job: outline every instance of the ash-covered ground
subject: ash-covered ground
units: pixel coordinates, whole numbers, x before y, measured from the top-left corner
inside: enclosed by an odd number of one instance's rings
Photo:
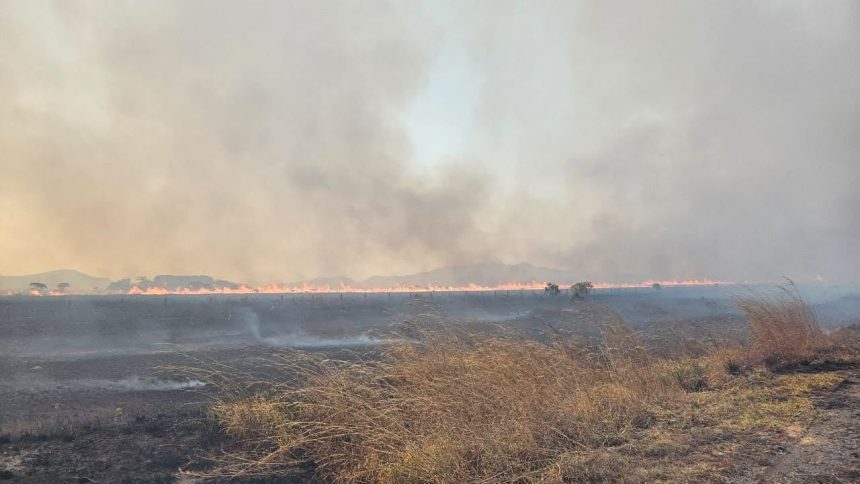
[[[126,296],[0,297],[0,477],[23,482],[173,482],[182,470],[206,469],[206,457],[224,444],[204,410],[214,390],[174,369],[205,361],[254,372],[263,367],[267,357],[291,349],[339,353],[370,350],[388,338],[408,337],[408,331],[430,320],[478,330],[505,328],[540,338],[548,329],[584,339],[599,338],[603,321],[622,319],[638,332],[644,343],[657,351],[667,353],[695,352],[710,344],[743,341],[746,323],[731,298],[750,290],[736,286],[649,289],[599,290],[581,301],[527,290],[472,293],[399,293],[218,296]],[[858,324],[860,295],[847,288],[803,289],[824,328]]]

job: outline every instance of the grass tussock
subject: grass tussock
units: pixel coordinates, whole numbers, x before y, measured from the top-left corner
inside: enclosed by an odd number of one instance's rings
[[[453,482],[545,480],[557,474],[560,461],[570,467],[572,452],[618,445],[630,430],[649,426],[652,419],[651,407],[677,399],[687,387],[679,366],[641,357],[623,359],[617,346],[607,350],[611,358],[581,356],[562,342],[542,343],[501,337],[475,336],[465,338],[435,337],[416,343],[393,344],[380,359],[373,361],[337,361],[309,355],[280,362],[293,383],[279,382],[275,391],[225,399],[212,408],[228,434],[243,444],[243,451],[225,458],[222,469],[228,475],[280,475],[310,464],[322,480],[344,482]]]
[[[794,285],[790,284],[781,288],[779,294],[767,296],[755,293],[750,296],[738,298],[737,305],[746,314],[749,324],[749,334],[748,357],[751,363],[771,366],[800,364],[807,363],[813,359],[817,352],[828,345],[828,338],[821,329],[811,308],[805,303]]]

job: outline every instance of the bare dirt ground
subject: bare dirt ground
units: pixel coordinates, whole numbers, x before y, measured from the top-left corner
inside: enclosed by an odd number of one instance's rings
[[[180,468],[195,465],[197,454],[216,450],[220,436],[207,417],[205,388],[161,390],[157,385],[156,368],[181,361],[177,355],[156,354],[87,358],[66,361],[31,358],[0,359],[4,377],[0,387],[0,478],[16,482],[175,482]],[[223,359],[230,359],[230,354],[220,354]]]
[[[197,455],[213,449],[218,436],[199,409],[185,412],[176,408],[172,413],[137,417],[122,425],[86,428],[50,435],[27,436],[0,445],[0,468],[5,469],[0,476],[15,482],[129,482],[175,482],[178,478],[178,470],[182,468],[194,469],[197,462]]]
[[[860,482],[860,368],[839,371],[844,377],[844,381],[835,391],[818,393],[812,397],[817,410],[817,416],[810,427],[785,444],[783,453],[762,477],[761,482],[798,483],[837,483]]]

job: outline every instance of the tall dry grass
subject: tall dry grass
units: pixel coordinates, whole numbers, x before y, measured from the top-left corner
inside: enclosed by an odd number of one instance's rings
[[[748,318],[749,330],[748,356],[751,363],[771,366],[796,364],[810,361],[818,351],[828,344],[828,339],[820,327],[812,310],[803,300],[794,284],[790,282],[787,286],[780,287],[780,291],[769,296],[754,292],[750,295],[737,298],[736,303]]]
[[[308,472],[323,482],[517,482],[625,479],[622,470],[613,475],[612,464],[587,458],[618,444],[654,422],[655,416],[691,403],[686,394],[722,386],[742,371],[742,362],[791,363],[810,358],[827,342],[813,315],[796,291],[787,289],[777,296],[754,295],[737,301],[750,320],[750,346],[716,348],[706,356],[659,359],[644,350],[635,332],[613,313],[606,315],[601,348],[574,343],[556,330],[540,341],[497,332],[478,334],[423,324],[408,331],[366,360],[358,356],[337,359],[321,354],[293,352],[271,362],[263,380],[253,374],[232,374],[230,368],[213,366],[192,375],[219,386],[222,395],[211,411],[237,446],[220,456],[215,475],[280,477]],[[422,311],[421,316],[438,321],[440,315]]]
[[[584,354],[560,340],[543,343],[502,336],[461,335],[431,336],[418,342],[394,343],[381,356],[371,361],[334,360],[306,353],[279,361],[284,379],[268,383],[266,392],[251,384],[244,393],[231,382],[233,395],[218,402],[212,409],[228,434],[241,444],[241,451],[223,456],[220,471],[227,476],[284,475],[309,467],[322,481],[347,482],[471,482],[534,481],[563,478],[571,471],[569,454],[620,443],[631,429],[649,425],[653,405],[665,404],[684,393],[674,365],[650,359],[632,347],[625,357],[618,345],[630,343],[631,335],[607,335],[614,345],[601,354]]]

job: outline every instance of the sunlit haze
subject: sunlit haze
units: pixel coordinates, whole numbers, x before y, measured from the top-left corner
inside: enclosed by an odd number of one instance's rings
[[[320,276],[364,277],[419,272],[452,265],[525,262],[568,271],[596,281],[690,279],[771,281],[786,276],[808,281],[856,282],[860,273],[860,5],[857,1],[581,2],[324,2],[205,1],[88,2],[0,1],[0,275],[26,274],[65,268],[111,278],[161,274],[205,274],[255,284],[294,281]]]

